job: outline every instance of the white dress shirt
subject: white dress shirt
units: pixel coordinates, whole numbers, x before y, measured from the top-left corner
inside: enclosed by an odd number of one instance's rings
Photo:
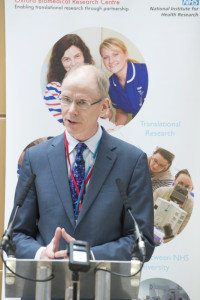
[[[99,126],[97,131],[92,137],[85,141],[84,142],[87,146],[87,147],[83,152],[83,156],[85,163],[85,173],[86,173],[89,167],[93,162],[94,164],[93,157],[99,142],[102,135],[102,128]],[[75,148],[76,146],[80,141],[77,140],[68,133],[67,130],[65,132],[68,143],[69,155],[71,167],[73,170],[73,166],[75,159],[75,158],[77,151]],[[68,163],[68,175],[70,178],[70,167]]]

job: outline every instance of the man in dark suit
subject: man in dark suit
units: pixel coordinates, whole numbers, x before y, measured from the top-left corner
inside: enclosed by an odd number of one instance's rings
[[[61,102],[63,121],[66,131],[59,136],[28,149],[25,154],[16,190],[15,199],[16,204],[30,176],[35,173],[36,178],[23,205],[18,212],[14,228],[13,239],[16,245],[16,258],[67,258],[66,244],[74,239],[88,241],[95,260],[130,260],[134,238],[134,227],[133,222],[125,209],[115,179],[120,178],[126,191],[132,212],[136,219],[143,234],[146,247],[146,262],[150,259],[154,249],[153,232],[153,206],[151,182],[148,167],[146,154],[138,148],[110,135],[98,125],[98,118],[109,110],[109,99],[107,98],[109,85],[107,77],[100,69],[90,65],[82,65],[72,69],[65,78],[62,85]],[[85,162],[85,173],[89,170],[82,184],[83,191],[82,195],[74,200],[71,184],[76,186],[73,174],[74,163],[76,165],[77,144],[84,142],[86,145],[82,155]]]

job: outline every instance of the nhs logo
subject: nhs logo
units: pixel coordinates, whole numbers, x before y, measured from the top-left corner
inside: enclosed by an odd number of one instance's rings
[[[185,5],[199,5],[199,0],[182,0],[182,4]]]

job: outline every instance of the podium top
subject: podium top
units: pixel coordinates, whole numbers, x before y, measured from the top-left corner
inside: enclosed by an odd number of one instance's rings
[[[51,287],[51,298],[64,298],[66,288],[71,285],[72,275],[72,271],[68,268],[69,260],[25,260],[16,259],[16,273],[25,277],[36,279],[37,271],[40,267],[47,267],[52,275],[53,272],[54,278],[50,281]],[[80,284],[80,295],[81,299],[93,299],[95,294],[95,274],[97,268],[105,268],[108,270],[121,274],[129,275],[140,268],[140,261],[90,261],[91,266],[89,272],[79,272]],[[116,299],[137,299],[139,289],[140,273],[133,277],[124,277],[113,275],[111,275],[111,298]],[[14,282],[12,285],[5,284],[5,291],[6,297],[14,298],[18,297],[33,298],[35,297],[36,282],[23,279],[16,276]],[[7,258],[7,263],[10,261]],[[46,279],[46,277],[41,279]]]

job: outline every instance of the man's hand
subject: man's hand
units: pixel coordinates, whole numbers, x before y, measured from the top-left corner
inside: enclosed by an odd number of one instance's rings
[[[61,231],[62,232],[62,236],[65,240],[68,244],[70,241],[76,240],[68,234],[67,233],[63,227]],[[61,251],[57,251],[55,254],[56,259],[57,258],[62,257],[65,259],[69,258],[68,257],[67,252],[67,250],[59,250]]]
[[[64,228],[62,229],[59,227],[57,227],[53,238],[51,241],[42,252],[40,258],[43,259],[52,259],[60,257],[67,258],[68,258],[67,253],[67,251],[65,250],[58,251],[59,247],[59,243],[61,236],[69,243],[71,240],[75,240],[68,234],[67,234]]]

